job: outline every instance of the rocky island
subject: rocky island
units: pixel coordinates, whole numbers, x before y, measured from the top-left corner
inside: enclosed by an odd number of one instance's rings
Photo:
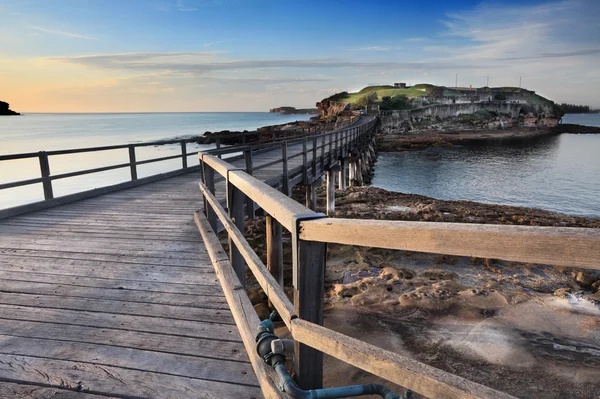
[[[20,113],[14,111],[9,108],[9,104],[5,102],[1,101],[0,102],[0,116],[16,115],[20,115]]]
[[[319,114],[319,110],[315,108],[298,109],[294,107],[288,106],[281,106],[283,107],[273,108],[268,111],[271,113],[279,113],[284,115],[305,114],[315,114],[315,115]]]

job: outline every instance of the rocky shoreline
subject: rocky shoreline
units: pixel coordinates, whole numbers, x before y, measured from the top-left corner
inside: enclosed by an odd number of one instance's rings
[[[508,129],[501,129],[449,130],[445,131],[433,130],[427,130],[413,131],[403,134],[382,134],[378,135],[377,140],[378,151],[389,152],[395,152],[421,149],[433,146],[446,147],[463,144],[472,143],[483,143],[487,141],[516,140],[532,139],[538,137],[558,135],[564,133],[591,134],[600,134],[600,127],[586,126],[574,124],[560,124],[554,127],[546,127],[532,128],[516,127]]]
[[[587,270],[495,260],[329,244],[326,277],[326,325],[336,330],[519,397],[570,398],[593,398],[598,390],[600,356],[600,273]],[[336,194],[336,217],[444,222],[600,228],[600,219],[582,217],[529,208],[477,203],[469,201],[447,201],[416,195],[391,192],[373,187],[352,187]],[[327,357],[325,362],[336,369],[326,378],[331,385],[373,381],[368,374]],[[258,218],[247,223],[245,235],[260,257],[265,260],[264,219]],[[249,275],[248,294],[262,318],[269,312],[266,296]],[[291,249],[289,236],[284,236],[285,281],[286,291],[291,299]],[[325,192],[318,190],[318,212],[325,208]],[[294,198],[302,202],[304,191],[298,188]]]

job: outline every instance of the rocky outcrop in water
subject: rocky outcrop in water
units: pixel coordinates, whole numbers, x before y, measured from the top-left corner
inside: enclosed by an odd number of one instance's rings
[[[20,113],[14,111],[9,108],[9,104],[5,102],[1,101],[0,102],[0,116],[13,115],[20,115]]]

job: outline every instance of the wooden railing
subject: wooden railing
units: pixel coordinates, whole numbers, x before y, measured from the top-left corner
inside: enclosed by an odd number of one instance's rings
[[[10,165],[5,164],[11,161],[38,158],[40,177],[8,182],[0,184],[0,194],[3,190],[37,184],[40,184],[43,191],[44,201],[21,205],[6,209],[0,209],[0,219],[71,202],[139,185],[180,174],[199,170],[199,165],[188,165],[188,157],[197,155],[197,151],[188,152],[188,144],[197,142],[198,138],[191,138],[180,140],[166,140],[127,144],[72,149],[14,154],[0,155],[0,164],[2,168],[9,169]],[[228,146],[222,147],[222,142],[226,143],[232,141],[258,146],[267,146],[287,140],[313,136],[322,133],[321,127],[315,126],[305,128],[286,130],[267,130],[226,134],[218,133],[208,139],[215,142],[216,149],[224,154],[229,154],[240,150],[230,150]],[[65,179],[125,168],[130,168],[130,181],[101,187],[56,198],[54,193],[53,182],[57,180]],[[129,161],[99,167],[56,174],[51,173],[51,157],[66,155],[111,151],[127,150],[123,157]],[[181,168],[173,171],[157,174],[143,178],[138,178],[138,166],[174,159],[181,159]],[[178,154],[141,160],[137,160],[136,149],[143,147],[160,146],[166,145],[179,145],[182,151]]]
[[[205,215],[196,212],[195,220],[204,240],[265,396],[278,398],[281,394],[273,384],[269,369],[256,354],[254,336],[259,321],[244,290],[246,265],[250,269],[295,340],[295,369],[299,385],[306,390],[322,386],[323,353],[431,398],[508,398],[512,396],[323,327],[324,276],[326,261],[326,244],[330,243],[491,258],[525,262],[600,269],[600,230],[590,229],[393,221],[326,218],[287,196],[294,178],[286,167],[285,147],[291,143],[282,143],[281,175],[266,183],[251,176],[252,168],[241,169],[217,157],[223,152],[200,153],[204,181],[199,186],[205,200]],[[307,183],[353,151],[360,152],[373,137],[372,125],[354,131],[350,129],[313,138],[318,143],[331,143],[304,150],[300,155],[304,160],[300,168],[312,174],[310,179],[305,172],[302,180]],[[244,215],[254,213],[255,203],[266,216],[267,265],[263,263],[245,239],[243,233]],[[281,227],[291,232],[294,302],[289,300],[282,288],[283,274]],[[225,254],[216,236],[217,220],[221,223],[229,238],[230,254]],[[226,208],[217,198],[215,190],[215,172],[225,180]],[[237,149],[244,154],[236,158],[253,156],[249,148]],[[306,161],[308,151],[313,151],[312,165]],[[251,206],[252,212],[243,212]]]

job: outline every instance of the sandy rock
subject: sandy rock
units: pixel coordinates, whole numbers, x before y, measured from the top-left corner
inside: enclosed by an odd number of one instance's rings
[[[593,273],[592,273],[588,271],[581,271],[576,273],[575,277],[575,281],[584,287],[590,287],[596,282],[596,278]]]

